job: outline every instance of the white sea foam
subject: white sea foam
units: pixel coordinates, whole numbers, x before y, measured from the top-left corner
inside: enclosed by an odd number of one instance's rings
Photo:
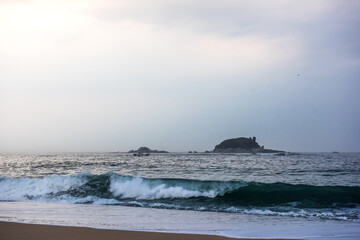
[[[257,207],[253,206],[232,204],[231,200],[238,198],[241,200],[242,194],[237,195],[232,193],[233,190],[245,185],[245,183],[199,181],[175,179],[149,179],[138,177],[128,177],[119,175],[110,172],[102,175],[94,175],[89,172],[85,172],[74,176],[53,176],[40,179],[28,178],[8,178],[0,177],[0,201],[24,201],[55,202],[81,204],[106,205],[119,205],[188,210],[221,212],[240,213],[251,215],[281,216],[330,219],[359,222],[360,205],[352,208],[340,208],[336,209],[328,208],[307,208],[299,209],[295,202],[282,205]],[[192,199],[188,202],[187,198],[195,198],[200,197],[215,198],[213,204],[208,204],[200,199]],[[230,197],[228,195],[223,198],[224,194],[230,192]],[[178,199],[172,203],[171,199]],[[221,201],[222,198],[229,201]],[[246,190],[243,194],[247,194]]]
[[[283,238],[317,240],[358,240],[360,235],[359,223],[339,221],[324,221],[317,219],[310,219],[270,216],[252,216],[240,214],[186,211],[181,211],[162,209],[140,208],[112,206],[81,205],[49,203],[18,202],[0,202],[0,211],[3,221],[12,221],[30,223],[73,226],[83,226],[97,228],[148,231],[174,232],[219,235],[242,238]]]
[[[298,217],[322,219],[340,220],[347,221],[345,220],[350,220],[354,222],[359,222],[359,217],[358,216],[353,219],[349,219],[348,215],[351,215],[351,213],[347,212],[340,213],[325,211],[320,212],[318,211],[305,210],[293,211],[283,211],[285,212],[271,210],[269,209],[243,209],[231,207],[232,208],[226,209],[230,212],[235,213],[240,213],[254,215],[278,216],[289,217]]]
[[[112,176],[110,186],[110,190],[115,196],[123,198],[147,199],[151,200],[155,199],[172,198],[179,198],[202,197],[214,197],[218,194],[213,190],[203,192],[192,190],[188,190],[180,186],[173,187],[169,187],[165,184],[161,184],[153,186],[151,186],[142,180],[144,179],[138,177],[126,180],[117,178]]]
[[[42,198],[49,194],[55,194],[62,191],[67,191],[71,189],[76,188],[80,186],[86,182],[86,179],[80,177],[74,176],[53,176],[41,179],[23,178],[5,178],[0,181],[0,200],[6,201],[19,200],[26,200],[33,199]]]

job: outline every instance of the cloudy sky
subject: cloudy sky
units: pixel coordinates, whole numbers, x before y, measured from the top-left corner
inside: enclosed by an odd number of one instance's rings
[[[210,150],[223,139],[244,136],[256,136],[260,144],[270,148],[292,151],[360,151],[360,2],[356,0],[293,0],[250,1],[232,0],[197,0],[193,1],[161,0],[98,0],[8,1],[0,0],[0,151],[125,151],[143,146],[171,151]]]

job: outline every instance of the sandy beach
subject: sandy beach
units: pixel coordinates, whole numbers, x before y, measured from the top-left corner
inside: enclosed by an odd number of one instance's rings
[[[0,238],[3,240],[46,240],[50,239],[55,240],[87,240],[110,239],[133,240],[139,239],[144,240],[221,240],[240,239],[236,238],[229,238],[220,236],[204,235],[188,234],[166,233],[132,231],[114,230],[97,229],[82,227],[72,227],[45,225],[29,224],[6,222],[0,222]],[[245,238],[240,238],[243,240],[249,240]]]

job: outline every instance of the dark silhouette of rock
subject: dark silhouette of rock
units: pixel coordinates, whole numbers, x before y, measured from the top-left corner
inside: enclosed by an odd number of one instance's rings
[[[257,142],[250,138],[240,137],[241,138],[229,139],[228,139],[222,142],[218,145],[216,145],[214,150],[234,149],[239,149],[237,148],[243,149],[250,150],[254,148],[258,148],[260,147]]]
[[[129,153],[168,153],[167,151],[159,150],[151,150],[150,148],[146,147],[141,147],[137,150],[130,150]]]
[[[217,153],[273,153],[284,152],[282,151],[275,150],[269,149],[265,149],[264,146],[259,147],[261,146],[256,142],[256,137],[248,137],[250,138],[242,137],[238,137],[240,138],[229,139],[225,140],[219,144],[215,146],[214,150],[210,152]]]

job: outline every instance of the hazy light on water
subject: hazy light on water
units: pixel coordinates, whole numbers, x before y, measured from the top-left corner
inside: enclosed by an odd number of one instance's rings
[[[124,151],[142,146],[173,151],[208,150],[226,138],[242,136],[257,136],[262,146],[292,151],[359,151],[360,141],[359,81],[360,73],[359,43],[360,5],[355,1],[315,1],[303,2],[271,1],[267,3],[250,1],[197,1],[189,3],[161,1],[149,3],[145,1],[76,1],[15,1],[1,1],[0,6],[0,151]]]

